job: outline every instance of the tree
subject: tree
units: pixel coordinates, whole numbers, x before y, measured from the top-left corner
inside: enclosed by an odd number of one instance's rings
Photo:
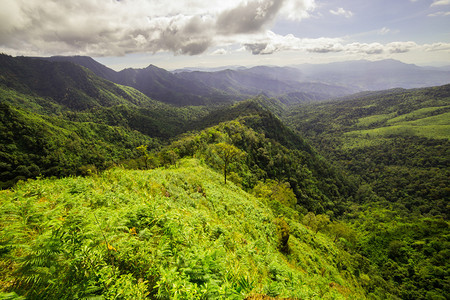
[[[316,215],[312,212],[309,212],[303,217],[302,222],[303,224],[308,227],[312,230],[317,234],[317,232],[323,229],[327,226],[330,221],[329,217],[327,215],[321,214]]]
[[[227,177],[227,171],[230,163],[234,162],[242,158],[245,154],[246,153],[242,151],[233,145],[226,143],[222,142],[222,143],[215,144],[213,150],[221,159],[223,163],[224,177],[224,181],[226,185]]]
[[[266,182],[259,182],[254,188],[254,192],[258,197],[270,199],[275,200],[288,207],[295,208],[297,201],[295,194],[291,188],[289,182],[280,182],[271,179],[267,179]]]
[[[140,152],[142,157],[144,158],[145,164],[146,169],[148,169],[148,162],[150,158],[150,154],[148,150],[147,151],[148,145],[141,145],[136,148],[136,149]]]

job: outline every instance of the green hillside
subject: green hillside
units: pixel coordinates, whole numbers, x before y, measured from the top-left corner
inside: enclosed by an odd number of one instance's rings
[[[448,219],[448,200],[450,196],[450,120],[449,116],[450,98],[450,85],[445,86],[412,90],[396,90],[356,95],[350,98],[313,105],[300,106],[284,116],[286,121],[303,135],[329,161],[353,178],[359,185],[354,201],[356,210],[349,212],[343,219],[360,233],[361,238],[358,242],[359,253],[370,260],[386,282],[392,284],[391,292],[402,299],[448,299],[450,260],[450,233]]]
[[[151,99],[132,88],[118,85],[100,78],[96,76],[88,70],[68,62],[49,62],[25,57],[15,58],[0,54],[0,188],[7,188],[12,186],[19,180],[41,176],[58,176],[78,175],[105,169],[124,160],[137,157],[139,152],[136,148],[141,145],[146,145],[151,149],[157,148],[167,139],[185,131],[186,123],[208,114],[208,109],[200,107],[189,107],[177,108]]]
[[[230,111],[242,110],[241,116],[232,121],[224,122],[199,132],[184,135],[165,149],[163,153],[171,153],[176,157],[194,156],[202,158],[219,171],[223,162],[215,156],[217,144],[223,143],[235,147],[242,155],[242,159],[230,164],[230,174],[234,181],[246,189],[253,189],[260,181],[275,180],[288,183],[293,190],[297,199],[298,209],[304,212],[309,211],[316,213],[326,213],[332,216],[339,216],[349,209],[350,204],[347,199],[354,197],[357,187],[309,147],[300,137],[283,125],[279,119],[269,112],[264,110],[253,101],[249,101],[232,107]],[[245,115],[250,105],[252,113]]]
[[[108,107],[121,104],[139,106],[147,106],[155,103],[147,97],[141,97],[138,99],[130,92],[130,88],[126,88],[103,79],[95,75],[89,70],[69,62],[48,62],[43,60],[24,57],[18,57],[14,58],[0,53],[0,64],[2,68],[0,74],[0,85],[7,90],[13,90],[18,93],[27,94],[43,98],[46,103],[50,102],[54,105],[58,105],[70,110],[78,111],[101,106]]]
[[[328,237],[309,229],[300,223],[298,213],[287,207],[283,208],[291,214],[281,216],[268,207],[282,205],[283,195],[277,198],[259,198],[244,191],[232,183],[223,184],[222,174],[215,172],[196,159],[180,160],[176,166],[148,171],[136,171],[117,168],[89,177],[69,177],[57,180],[43,179],[19,184],[15,189],[0,192],[1,252],[0,284],[3,290],[32,299],[80,298],[117,299],[141,299],[146,296],[161,299],[243,299],[248,296],[261,294],[276,297],[336,299],[365,299],[365,293],[361,286],[367,276],[357,271],[354,257],[349,253],[336,247]]]
[[[136,149],[139,145],[146,144],[154,148],[159,146],[159,142],[138,132],[122,127],[112,126],[90,122],[74,122],[55,117],[38,115],[0,102],[0,188],[10,187],[19,180],[41,176],[67,176],[105,169],[125,159],[132,157],[137,157],[139,153]]]
[[[307,138],[326,157],[351,173],[356,174],[372,186],[375,192],[390,202],[395,202],[401,206],[403,210],[420,215],[448,217],[447,200],[450,196],[449,183],[450,133],[450,84],[445,86],[413,90],[397,90],[373,93],[342,100],[307,106],[301,106],[288,114],[287,121]]]

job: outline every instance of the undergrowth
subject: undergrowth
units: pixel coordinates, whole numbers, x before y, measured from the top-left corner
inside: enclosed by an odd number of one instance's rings
[[[365,295],[359,282],[362,275],[352,263],[352,255],[334,245],[331,239],[301,224],[299,214],[275,198],[253,196],[232,183],[223,184],[222,174],[214,172],[196,159],[182,159],[175,166],[144,171],[115,168],[100,174],[86,177],[69,177],[61,179],[40,179],[19,183],[14,190],[0,191],[0,297],[7,299],[82,299],[246,299],[268,299],[274,297],[300,299],[363,299]],[[291,213],[279,215],[280,210]]]

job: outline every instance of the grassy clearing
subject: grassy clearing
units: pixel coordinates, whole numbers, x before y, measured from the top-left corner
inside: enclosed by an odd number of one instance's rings
[[[381,137],[381,136],[374,138],[369,135],[354,135],[348,134],[343,140],[342,146],[339,148],[343,150],[349,149],[353,149],[369,147],[374,147],[379,146],[390,141],[390,139]]]
[[[433,116],[427,117],[410,121],[405,121],[407,118],[398,119],[397,117],[395,122],[387,121],[396,125],[365,130],[357,130],[344,133],[345,136],[372,137],[380,137],[392,135],[413,135],[430,138],[439,139],[450,139],[450,112],[448,112]]]
[[[367,116],[368,117],[359,118],[357,123],[356,126],[359,127],[366,127],[376,123],[385,122],[391,119],[395,114],[391,113],[390,114],[386,114]]]
[[[432,125],[443,126],[449,126],[450,124],[450,112],[445,113],[434,116],[432,116],[415,120],[402,122],[400,124],[408,125],[413,126],[428,126]]]
[[[446,110],[450,109],[449,105],[445,106],[433,107],[427,107],[419,109],[416,110],[410,113],[401,115],[393,118],[387,121],[387,124],[404,123],[402,122],[417,120],[428,117],[431,114],[437,111],[442,110]]]

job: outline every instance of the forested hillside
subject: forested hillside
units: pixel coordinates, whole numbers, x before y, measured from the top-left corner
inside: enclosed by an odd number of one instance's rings
[[[449,191],[450,125],[450,84],[445,86],[415,90],[397,90],[357,95],[352,98],[310,106],[300,106],[288,116],[289,121],[297,130],[303,134],[327,157],[349,171],[360,176],[365,182],[369,183],[376,193],[388,201],[393,202],[408,213],[430,216],[441,216],[447,218],[447,201],[450,195]]]
[[[50,62],[25,57],[15,58],[0,54],[1,63],[0,90],[0,155],[1,159],[0,172],[0,184],[2,188],[9,187],[19,180],[41,176],[57,176],[80,175],[90,171],[103,170],[126,159],[133,158],[139,155],[138,146],[144,144],[151,148],[158,148],[163,141],[184,131],[187,123],[207,114],[208,109],[195,107],[176,108],[151,99],[130,87],[121,86],[97,77],[88,70],[68,62]]]
[[[0,294],[1,299],[260,299],[447,299],[450,256],[448,210],[449,188],[450,86],[410,90],[398,89],[380,92],[365,92],[330,102],[293,106],[288,98],[268,98],[262,95],[232,104],[176,107],[150,98],[134,88],[113,83],[74,63],[0,55]],[[106,77],[116,74],[84,59]],[[267,72],[265,68],[253,68],[246,72]]]
[[[301,133],[331,162],[360,182],[358,193],[375,192],[369,196],[355,198],[359,210],[346,215],[345,219],[361,233],[360,252],[378,266],[385,280],[392,282],[397,287],[398,295],[405,299],[433,298],[446,299],[449,288],[449,228],[448,224],[450,191],[449,161],[450,157],[450,85],[414,90],[396,90],[361,94],[335,101],[315,105],[301,106],[288,114],[286,120]]]

